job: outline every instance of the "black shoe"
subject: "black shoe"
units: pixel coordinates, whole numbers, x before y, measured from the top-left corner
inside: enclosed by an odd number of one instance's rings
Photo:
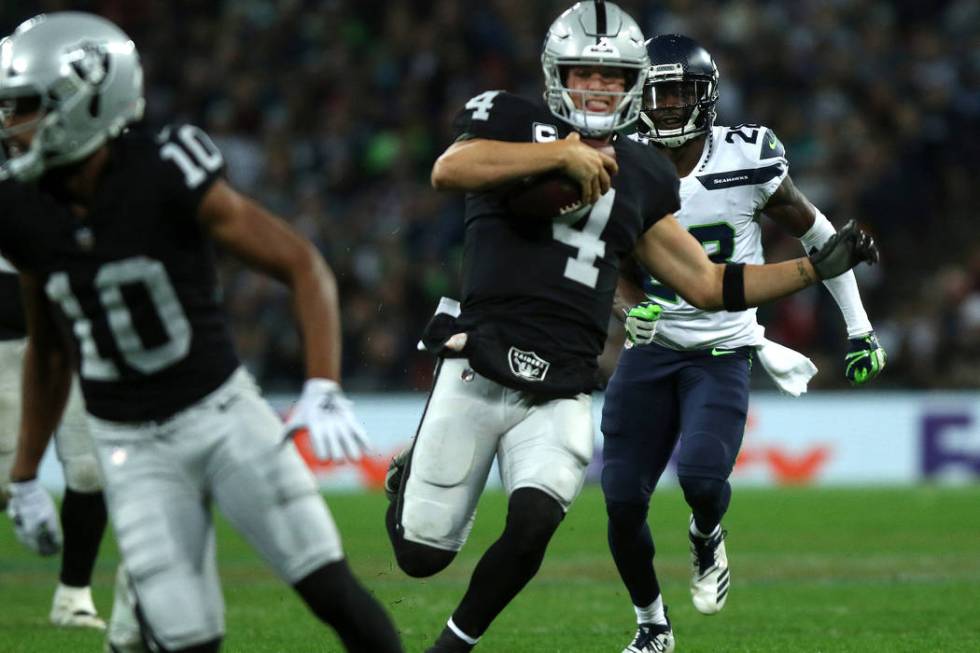
[[[384,483],[384,489],[389,502],[394,503],[397,499],[401,487],[404,471],[406,467],[410,456],[411,446],[410,446],[392,458],[389,464]]]
[[[448,627],[445,627],[436,641],[425,653],[467,653],[471,651],[474,645],[469,644],[461,639]]]

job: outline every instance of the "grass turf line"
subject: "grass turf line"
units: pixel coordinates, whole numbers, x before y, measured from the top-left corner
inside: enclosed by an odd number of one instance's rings
[[[657,566],[681,653],[714,653],[930,651],[980,652],[980,510],[980,486],[954,488],[850,489],[737,489],[725,524],[734,583],[729,603],[719,616],[703,617],[692,608],[688,594],[687,509],[678,490],[665,490],[655,496],[650,519],[657,547]],[[538,576],[495,622],[477,649],[487,652],[618,652],[634,631],[634,616],[607,550],[602,495],[596,487],[585,489],[559,530]],[[422,651],[436,635],[462,595],[477,558],[502,530],[505,501],[500,493],[489,493],[481,502],[473,535],[457,560],[439,576],[421,581],[408,578],[394,566],[381,520],[386,500],[379,494],[330,495],[328,501],[342,531],[347,553],[357,573],[394,616],[409,652]],[[342,651],[339,644],[223,521],[218,521],[219,563],[227,605],[226,652]],[[34,556],[15,541],[9,522],[0,531],[0,653],[36,653],[102,650],[100,633],[57,629],[48,625],[47,618],[59,560]],[[104,542],[93,589],[98,607],[106,618],[111,605],[111,582],[117,554],[110,540]]]

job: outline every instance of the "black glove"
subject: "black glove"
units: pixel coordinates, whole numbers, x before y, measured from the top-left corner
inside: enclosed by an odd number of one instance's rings
[[[876,263],[879,258],[879,252],[873,238],[858,227],[855,221],[851,220],[816,252],[811,254],[809,258],[820,279],[824,280],[838,276],[849,270],[861,262]]]

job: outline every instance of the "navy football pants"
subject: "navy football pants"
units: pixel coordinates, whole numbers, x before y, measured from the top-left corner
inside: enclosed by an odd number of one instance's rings
[[[681,352],[653,344],[625,350],[606,391],[601,428],[604,436],[602,486],[607,502],[647,504],[678,442],[677,472],[686,496],[711,493],[714,486],[727,495],[727,480],[733,468],[743,437],[748,404],[751,348],[746,346],[716,357],[711,350]],[[703,480],[704,492],[696,487]]]

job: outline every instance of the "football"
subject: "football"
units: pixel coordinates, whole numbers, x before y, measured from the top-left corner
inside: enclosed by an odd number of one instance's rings
[[[509,190],[504,201],[509,211],[517,217],[532,219],[546,219],[580,217],[580,209],[584,208],[581,197],[581,189],[578,183],[568,176],[560,172],[551,172],[524,179],[517,187]],[[605,141],[583,138],[581,142],[593,147],[614,158],[615,154],[613,146]]]

